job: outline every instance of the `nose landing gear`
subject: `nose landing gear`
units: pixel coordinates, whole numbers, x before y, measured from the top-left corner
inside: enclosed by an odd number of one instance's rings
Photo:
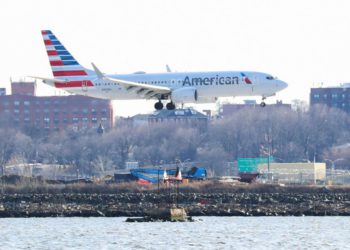
[[[266,105],[267,104],[263,101],[267,98],[266,97],[262,97],[262,102],[260,104],[261,107],[265,107]]]

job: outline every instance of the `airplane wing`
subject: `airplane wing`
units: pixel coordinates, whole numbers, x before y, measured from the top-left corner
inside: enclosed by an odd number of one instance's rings
[[[141,83],[137,83],[135,82],[118,79],[113,78],[105,76],[104,75],[103,79],[112,82],[124,87],[127,91],[133,91],[139,95],[149,99],[157,96],[165,94],[170,94],[172,90],[168,87],[153,85]]]
[[[141,96],[147,99],[151,99],[152,98],[157,97],[160,95],[169,94],[171,93],[171,89],[167,87],[160,86],[141,83],[140,83],[129,81],[113,78],[106,76],[100,71],[94,63],[92,63],[92,65],[98,79],[101,79],[109,81],[117,84],[124,87],[127,91],[132,91]]]

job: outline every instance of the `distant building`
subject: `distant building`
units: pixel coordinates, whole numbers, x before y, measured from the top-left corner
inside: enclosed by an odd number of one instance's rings
[[[0,96],[0,117],[6,117],[9,123],[19,127],[33,128],[49,130],[56,130],[68,128],[75,130],[81,130],[93,128],[97,129],[101,123],[105,129],[112,128],[114,124],[113,113],[113,108],[110,101],[89,97],[76,95],[62,96],[35,96],[35,82],[24,83],[18,82],[12,82],[12,95]]]
[[[26,81],[12,81],[11,79],[11,85],[12,95],[23,95],[32,96],[36,96],[36,82],[34,81],[30,82]]]
[[[344,111],[349,112],[350,112],[350,84],[345,84],[342,86],[337,87],[315,88],[311,88],[310,97],[310,104],[311,106],[319,104],[327,105],[329,107],[338,108]]]
[[[292,109],[291,104],[285,104],[281,101],[277,101],[276,104],[269,104],[264,107],[261,107],[260,104],[257,104],[256,101],[248,100],[243,104],[223,104],[220,109],[220,116],[222,117],[226,117],[232,115],[237,112],[242,110],[246,110],[259,109],[259,110],[264,109],[270,110],[283,109],[289,111]]]
[[[6,88],[0,88],[0,96],[5,96],[6,94]]]
[[[142,125],[146,124],[151,125],[169,122],[190,127],[196,127],[202,129],[206,129],[209,121],[208,116],[201,113],[191,108],[187,108],[185,109],[165,110],[156,111],[152,114],[148,114],[136,115],[132,117],[127,119],[129,124],[136,125]]]
[[[260,175],[265,176],[270,174],[274,181],[279,183],[292,184],[315,184],[318,182],[324,182],[326,179],[326,163],[274,163],[266,164],[268,163],[258,164],[258,171]]]

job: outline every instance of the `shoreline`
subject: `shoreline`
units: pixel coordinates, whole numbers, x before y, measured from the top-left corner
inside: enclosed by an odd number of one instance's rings
[[[242,192],[180,192],[177,198],[179,206],[185,208],[189,216],[350,216],[350,192],[344,191],[325,191],[320,188],[320,191],[304,192],[256,192],[249,190]],[[0,195],[0,218],[19,217],[105,217],[137,217],[149,215],[151,211],[160,207],[169,207],[176,202],[176,196],[162,191],[158,196],[157,192],[123,192],[119,193],[68,193],[50,194],[46,193],[36,194],[4,194]]]

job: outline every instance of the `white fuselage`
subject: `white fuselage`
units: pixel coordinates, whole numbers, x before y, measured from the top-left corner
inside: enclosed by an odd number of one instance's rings
[[[244,77],[241,71],[222,71],[220,72],[194,72],[172,73],[141,73],[113,75],[105,75],[109,77],[132,82],[151,85],[169,87],[172,91],[183,88],[195,88],[198,94],[198,98],[195,103],[200,103],[215,102],[216,98],[223,97],[250,96],[259,96],[266,97],[274,95],[277,92],[287,87],[286,83],[275,78],[268,74],[257,72],[248,72],[244,71]],[[86,95],[99,98],[117,100],[122,100],[145,99],[139,89],[134,91],[126,89],[117,83],[98,78],[94,73],[89,75],[76,77],[80,79],[92,81],[93,86],[71,87],[63,89],[73,93]],[[166,96],[161,99],[171,99],[171,94]],[[74,80],[74,77],[70,77],[70,80]]]

